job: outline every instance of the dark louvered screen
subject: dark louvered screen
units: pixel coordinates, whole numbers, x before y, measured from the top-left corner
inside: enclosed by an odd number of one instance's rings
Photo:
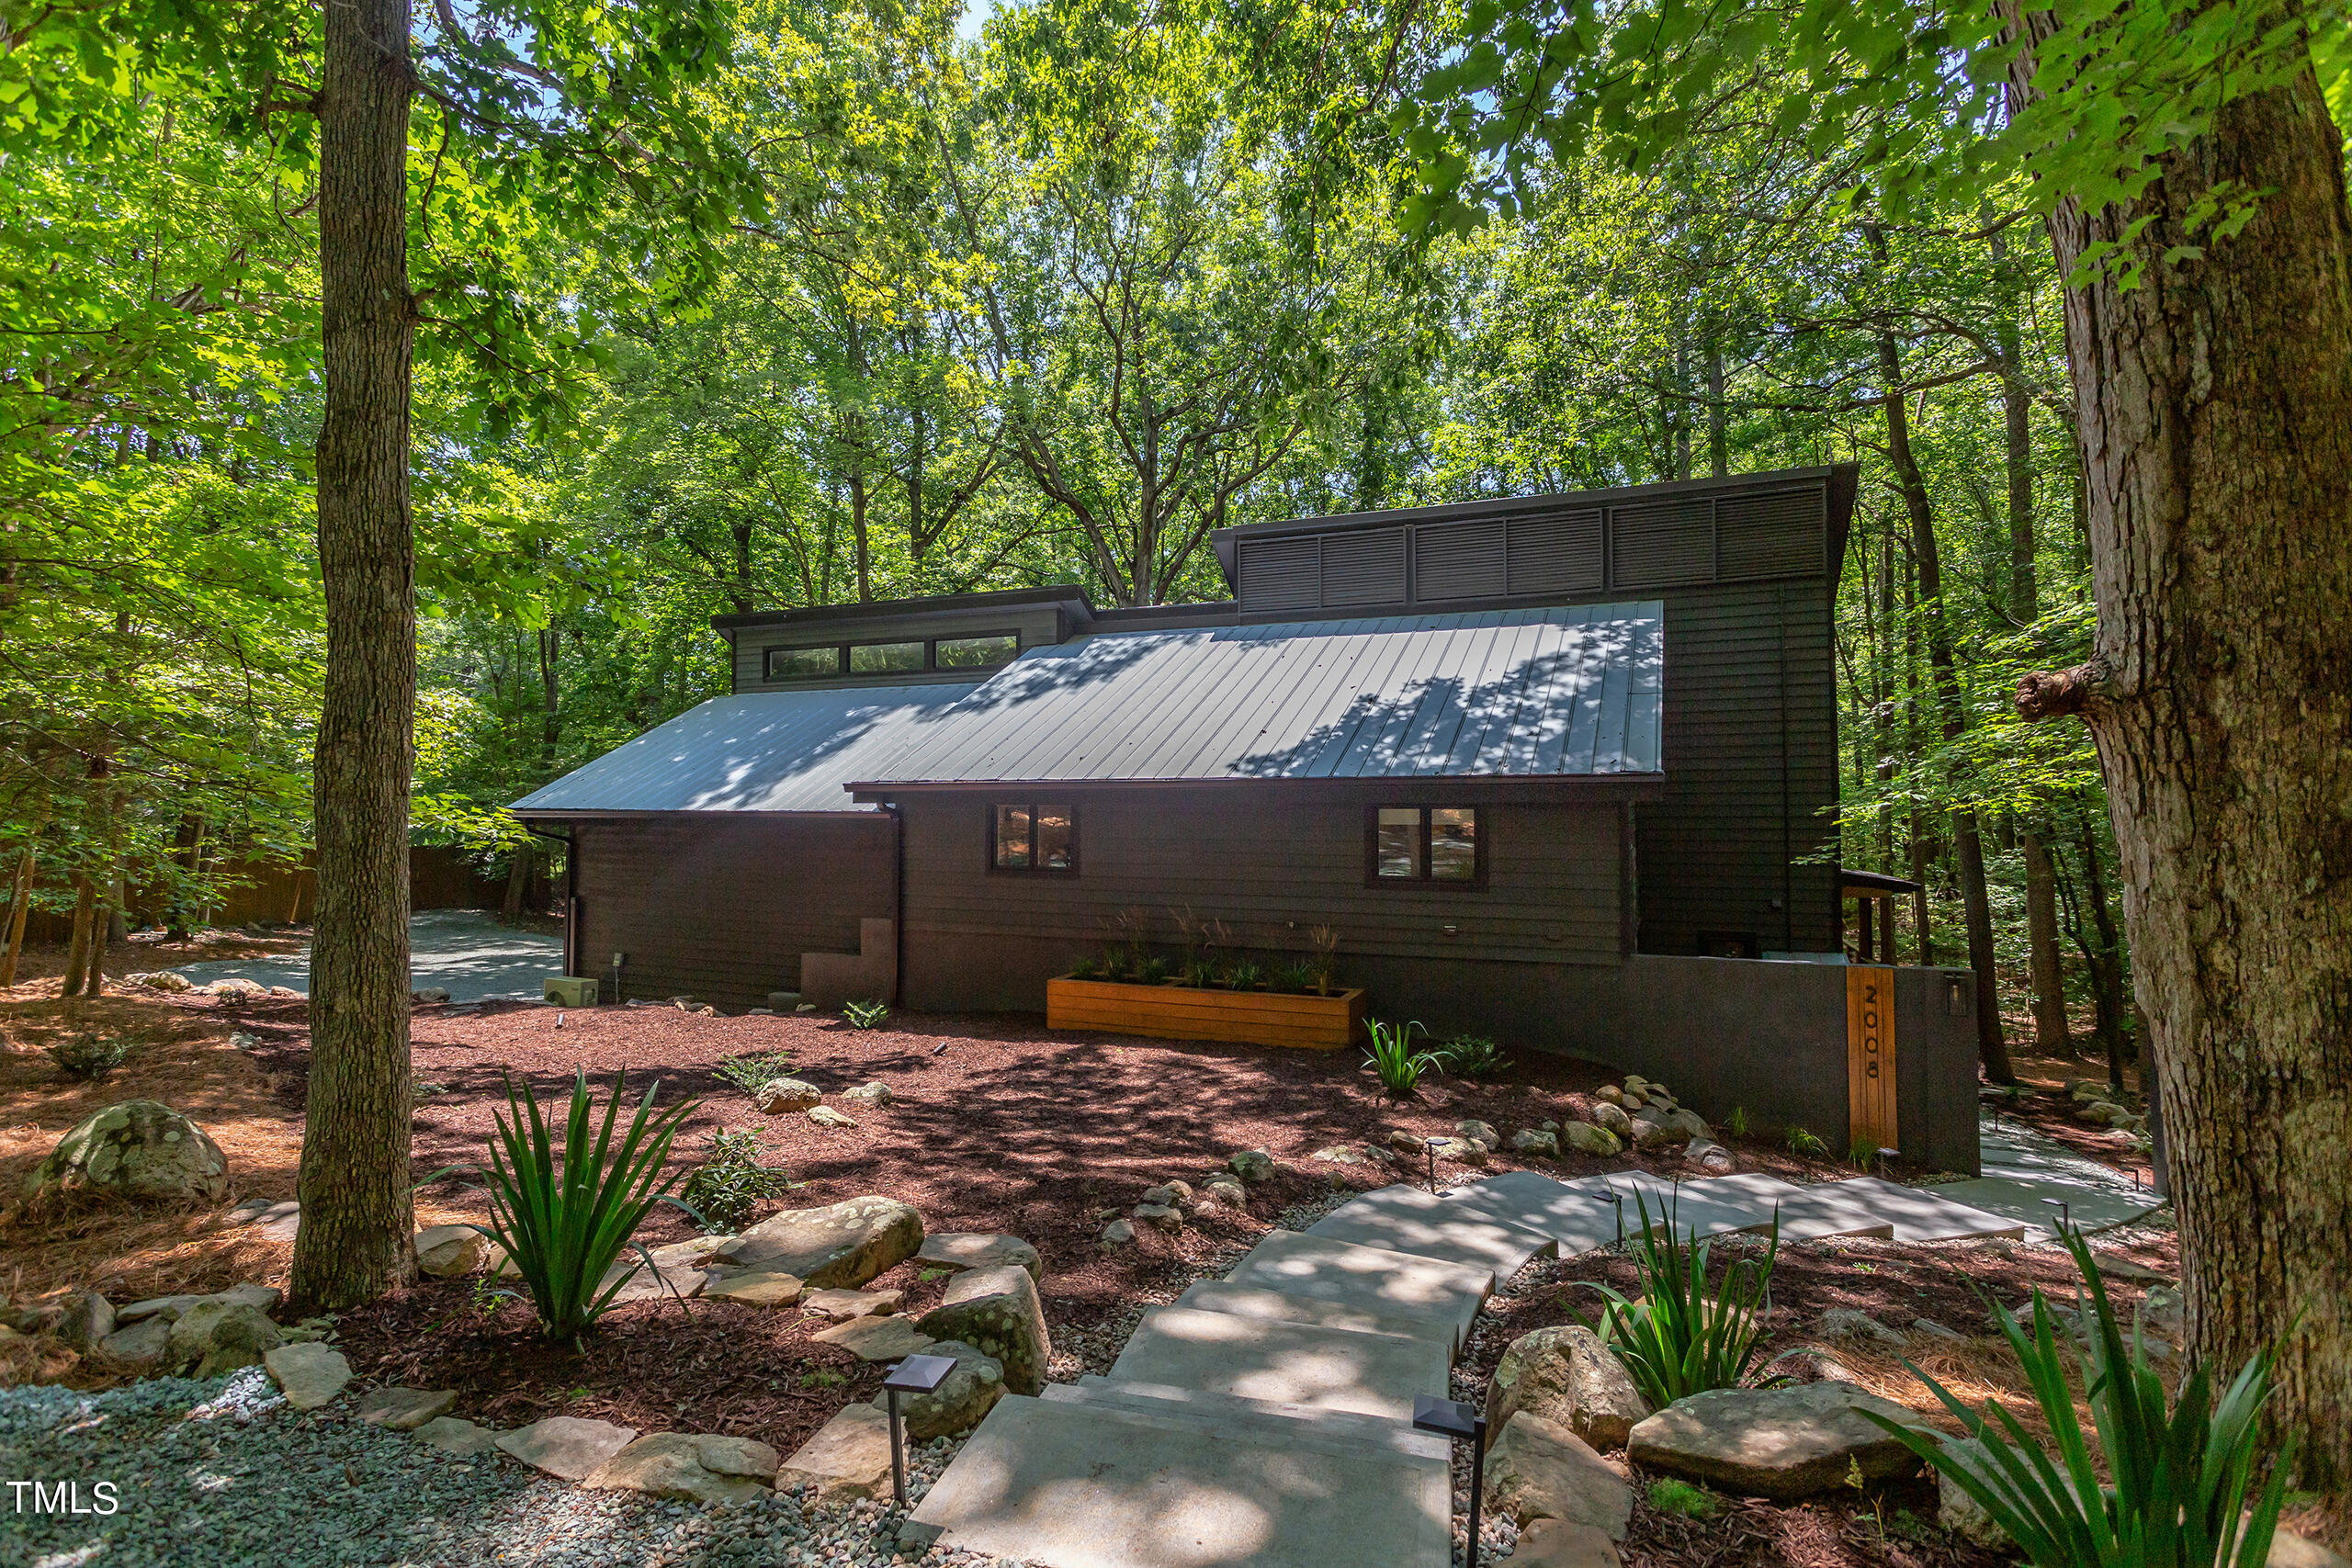
[[[1611,514],[1611,584],[1617,588],[1643,588],[1714,581],[1714,537],[1709,499],[1700,497],[1614,508]]]
[[[1402,604],[1406,598],[1406,533],[1400,528],[1326,535],[1321,539],[1321,604],[1326,608],[1359,605]]]
[[[1720,577],[1726,580],[1815,573],[1822,570],[1826,533],[1826,493],[1815,485],[1721,499],[1717,502],[1718,560]]]
[[[1311,609],[1317,607],[1319,592],[1318,537],[1307,536],[1242,542],[1238,547],[1238,592],[1241,609],[1246,612]]]
[[[1498,597],[1507,593],[1504,524],[1498,520],[1416,529],[1414,534],[1415,598],[1419,603]]]
[[[1585,592],[1602,587],[1601,517],[1598,510],[1512,518],[1508,523],[1507,589],[1510,595]]]

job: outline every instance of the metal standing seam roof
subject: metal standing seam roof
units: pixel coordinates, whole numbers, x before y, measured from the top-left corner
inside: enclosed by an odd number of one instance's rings
[[[1589,776],[1659,773],[1664,606],[1652,602],[1156,631],[1111,631],[1027,651],[943,715],[920,726],[891,765],[857,774],[859,788],[922,784],[1352,778]]]
[[[743,694],[708,701],[539,789],[509,808],[518,815],[667,811],[826,812],[865,810],[844,793],[847,783],[887,767],[915,740],[924,727],[977,689],[974,684],[948,683]]]

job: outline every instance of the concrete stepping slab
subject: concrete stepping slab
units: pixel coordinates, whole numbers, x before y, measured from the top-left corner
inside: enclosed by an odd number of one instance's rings
[[[1871,1177],[1857,1177],[1804,1190],[1809,1203],[1837,1207],[1840,1213],[1865,1214],[1892,1226],[1892,1238],[1898,1242],[1919,1242],[1988,1237],[2020,1238],[2029,1227],[2026,1221],[1971,1206],[1964,1199],[1969,1190],[1980,1185],[1973,1181],[1929,1189],[1914,1188]]]
[[[1417,1393],[1447,1394],[1449,1357],[1428,1340],[1335,1329],[1172,1306],[1147,1311],[1110,1371],[1113,1377],[1136,1382],[1183,1386],[1269,1402],[1409,1420]]]
[[[1229,1283],[1311,1299],[1331,1301],[1373,1313],[1436,1316],[1450,1325],[1456,1355],[1480,1306],[1491,1289],[1491,1271],[1295,1232],[1277,1231],[1267,1234],[1226,1278]]]
[[[1535,1258],[1557,1256],[1557,1243],[1547,1235],[1494,1218],[1410,1186],[1395,1185],[1356,1197],[1308,1228],[1306,1234],[1440,1260],[1485,1268],[1498,1288]]]
[[[1455,1328],[1450,1321],[1437,1314],[1371,1310],[1344,1302],[1319,1299],[1216,1280],[1200,1280],[1188,1287],[1172,1305],[1230,1313],[1239,1316],[1306,1324],[1327,1328],[1396,1335],[1422,1339],[1435,1345],[1452,1360],[1455,1342]]]
[[[1786,1242],[1839,1236],[1892,1238],[1894,1222],[1876,1213],[1869,1202],[1837,1190],[1838,1184],[1794,1184],[1759,1174],[1747,1173],[1708,1179],[1709,1197],[1749,1201],[1759,1217],[1748,1229],[1761,1235],[1770,1228],[1775,1209],[1778,1213],[1781,1238]]]
[[[1487,1179],[1446,1194],[1442,1201],[1463,1211],[1549,1237],[1555,1242],[1561,1256],[1573,1257],[1612,1243],[1617,1234],[1614,1208],[1605,1198],[1612,1190],[1605,1176],[1586,1177],[1564,1182],[1534,1171],[1513,1171]]]
[[[1297,1436],[1302,1423],[1319,1439],[1356,1441],[1374,1450],[1449,1459],[1450,1440],[1386,1417],[1259,1400],[1176,1385],[1135,1382],[1125,1379],[1088,1374],[1074,1384],[1047,1384],[1041,1397],[1049,1401],[1114,1406],[1160,1416],[1180,1411],[1202,1422],[1204,1429],[1221,1433],[1249,1430],[1269,1437]]]
[[[1362,1443],[1318,1438],[1308,1427],[1272,1434],[1204,1432],[1197,1416],[1008,1395],[989,1413],[900,1531],[902,1544],[929,1537],[952,1550],[1063,1568],[1328,1568],[1334,1563],[1381,1563],[1385,1568],[1448,1568],[1453,1483],[1447,1460],[1416,1455],[1367,1453]]]

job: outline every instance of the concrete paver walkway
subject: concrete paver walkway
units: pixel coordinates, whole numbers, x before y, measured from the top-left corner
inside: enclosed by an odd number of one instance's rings
[[[2137,1186],[2123,1173],[2076,1154],[2045,1134],[2012,1123],[1997,1125],[1980,1122],[1981,1177],[1932,1189],[1937,1194],[2015,1221],[2029,1240],[2048,1241],[2063,1212],[2046,1201],[2063,1201],[2065,1222],[2089,1234],[2132,1223],[2163,1206],[2150,1188]]]

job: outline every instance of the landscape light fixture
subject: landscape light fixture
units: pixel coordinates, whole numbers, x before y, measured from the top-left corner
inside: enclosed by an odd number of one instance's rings
[[[2046,1198],[2040,1201],[2045,1205],[2058,1208],[2060,1212],[2060,1229],[2062,1234],[2071,1230],[2070,1202],[2065,1200]]]
[[[1457,1441],[1467,1438],[1472,1445],[1472,1471],[1469,1497],[1467,1568],[1477,1568],[1483,1483],[1483,1455],[1486,1445],[1487,1420],[1482,1411],[1475,1405],[1425,1393],[1416,1395],[1413,1415],[1413,1429],[1441,1435]]]
[[[1900,1155],[1900,1149],[1895,1147],[1881,1146],[1875,1151],[1881,1177],[1885,1178],[1892,1164]]]
[[[934,1392],[957,1367],[954,1357],[919,1354],[909,1356],[889,1371],[883,1383],[888,1401],[895,1503],[902,1513],[908,1506],[900,1406],[901,1393],[923,1394]]]
[[[1432,1195],[1437,1195],[1437,1174],[1435,1168],[1435,1156],[1437,1148],[1446,1141],[1443,1137],[1430,1137],[1423,1140],[1428,1158],[1429,1184]]]

